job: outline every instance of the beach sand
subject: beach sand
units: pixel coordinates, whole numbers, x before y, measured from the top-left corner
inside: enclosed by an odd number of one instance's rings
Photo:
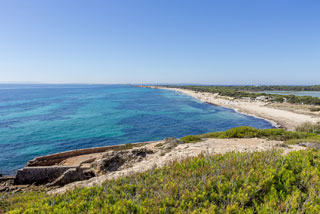
[[[218,94],[214,94],[206,92],[197,92],[190,90],[186,89],[151,86],[150,88],[162,89],[175,91],[181,93],[191,96],[201,101],[211,104],[219,106],[233,109],[237,112],[253,116],[264,119],[272,123],[276,127],[280,127],[292,131],[299,125],[305,122],[315,123],[320,121],[320,115],[313,115],[295,112],[289,109],[279,109],[272,106],[265,102],[259,101],[248,101],[227,97],[219,96]]]

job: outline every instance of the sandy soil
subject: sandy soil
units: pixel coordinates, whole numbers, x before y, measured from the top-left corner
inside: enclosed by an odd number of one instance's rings
[[[288,107],[287,109],[283,104],[282,109],[277,108],[273,105],[268,105],[268,103],[259,101],[247,101],[225,97],[219,96],[218,94],[214,94],[205,92],[196,92],[191,90],[174,88],[154,87],[152,88],[171,90],[191,96],[204,102],[223,107],[230,108],[242,113],[250,115],[267,120],[272,123],[276,126],[282,127],[288,130],[294,130],[296,126],[300,125],[301,123],[308,122],[316,123],[316,122],[320,121],[320,115],[315,115],[305,114],[301,112],[293,111]]]
[[[81,155],[72,157],[65,160],[59,163],[58,165],[65,166],[78,166],[82,164],[84,162],[88,161],[92,159],[98,158],[100,155],[100,153],[93,153],[95,154]]]
[[[270,150],[274,148],[279,149],[283,149],[284,154],[294,150],[301,150],[307,148],[296,145],[284,146],[280,145],[284,142],[278,141],[270,141],[263,139],[251,138],[253,139],[206,139],[198,143],[180,144],[171,150],[165,150],[158,145],[164,144],[162,147],[165,146],[164,141],[160,141],[147,144],[141,148],[145,147],[154,151],[156,153],[147,155],[142,161],[138,162],[127,168],[111,172],[107,174],[96,177],[89,180],[72,183],[60,188],[53,190],[48,193],[62,193],[71,188],[80,187],[87,187],[102,184],[104,181],[144,171],[163,166],[175,160],[181,160],[190,157],[197,156],[202,153],[207,154],[221,154],[234,151],[239,152],[248,152]]]

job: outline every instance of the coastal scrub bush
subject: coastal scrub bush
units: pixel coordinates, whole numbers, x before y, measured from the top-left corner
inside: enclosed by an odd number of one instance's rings
[[[264,138],[272,140],[278,140],[285,141],[293,139],[315,138],[319,137],[316,133],[299,132],[285,131],[287,130],[273,128],[271,129],[257,129],[252,127],[242,126],[244,127],[239,127],[233,128],[223,132],[215,132],[198,135],[198,137],[203,138],[223,138],[221,139],[228,138]]]
[[[179,162],[174,162],[164,167],[113,180],[106,181],[103,185],[87,188],[78,188],[59,195],[49,195],[34,193],[25,194],[19,193],[3,200],[12,205],[5,208],[10,214],[17,213],[320,213],[320,196],[318,192],[320,188],[320,152],[313,150],[291,152],[287,155],[281,155],[281,151],[273,150],[264,152],[244,153],[233,152],[222,155],[202,155]]]
[[[301,124],[300,126],[296,127],[296,131],[300,132],[304,132],[313,133],[320,134],[320,122],[316,123],[304,122],[306,123]]]
[[[258,129],[251,127],[239,127],[233,128],[223,132],[214,132],[198,135],[199,139],[208,138],[219,138],[223,139],[236,138],[261,138],[271,140],[285,141],[286,144],[298,144],[303,142],[316,143],[320,143],[320,138],[319,131],[318,127],[319,123],[315,125],[311,125],[311,129],[308,125],[303,125],[297,129],[302,131],[288,131],[281,129],[271,128],[273,129]]]
[[[202,139],[198,136],[196,135],[187,135],[189,136],[182,137],[181,140],[185,143],[193,143],[198,142]]]

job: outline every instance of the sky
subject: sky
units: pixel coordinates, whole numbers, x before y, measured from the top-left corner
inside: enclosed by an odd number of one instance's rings
[[[285,84],[289,85],[310,84],[320,84],[320,0],[314,0],[154,0],[44,0],[0,0],[0,83],[27,82],[50,83],[105,83],[109,84],[126,83],[140,84],[145,83],[164,83],[223,84]]]

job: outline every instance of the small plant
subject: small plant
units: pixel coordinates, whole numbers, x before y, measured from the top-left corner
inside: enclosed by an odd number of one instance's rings
[[[162,147],[164,144],[165,143],[159,143],[154,146],[157,148]]]
[[[160,156],[164,156],[166,153],[166,151],[161,151]]]
[[[201,138],[198,136],[194,135],[190,135],[188,136],[182,137],[181,140],[185,143],[193,143],[201,141]]]

